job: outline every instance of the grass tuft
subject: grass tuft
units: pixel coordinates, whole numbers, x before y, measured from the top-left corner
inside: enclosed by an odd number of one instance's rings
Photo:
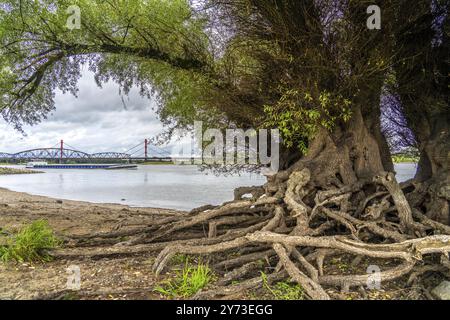
[[[46,253],[44,249],[50,249],[58,247],[61,243],[59,239],[56,238],[52,230],[48,225],[48,222],[44,220],[37,220],[32,223],[24,227],[16,234],[9,236],[4,239],[3,244],[0,244],[0,259],[4,262],[12,261],[23,262],[32,262],[37,261],[46,262],[51,260],[51,256]]]
[[[278,282],[272,286],[268,283],[266,274],[263,272],[261,272],[261,276],[263,281],[263,285],[266,290],[272,295],[275,300],[303,300],[304,296],[303,290],[300,285],[284,281]]]
[[[180,254],[176,254],[171,260],[171,264],[176,265],[184,265],[189,262],[189,257],[188,255]]]
[[[419,157],[409,155],[405,155],[400,154],[396,155],[393,155],[392,157],[392,161],[395,163],[418,163],[419,159]]]
[[[155,288],[156,291],[164,295],[175,298],[186,298],[190,297],[195,294],[201,289],[208,285],[212,281],[214,277],[212,272],[208,266],[199,262],[197,266],[190,266],[187,260],[183,269],[177,272],[175,278],[165,282],[162,286],[159,286]]]

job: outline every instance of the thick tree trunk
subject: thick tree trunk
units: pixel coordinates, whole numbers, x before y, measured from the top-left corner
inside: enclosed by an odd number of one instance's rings
[[[334,128],[333,132],[321,129],[310,143],[307,154],[302,156],[298,150],[280,147],[280,177],[299,169],[307,162],[314,173],[313,177],[318,185],[323,185],[340,183],[345,184],[353,183],[359,179],[370,178],[383,171],[393,172],[394,168],[388,144],[381,130],[379,111],[369,113],[362,111],[363,107],[355,106],[352,111],[352,116],[348,123],[342,123]],[[274,176],[271,180],[278,180]]]
[[[342,184],[350,184],[355,182],[360,179],[370,178],[381,172],[385,171],[382,158],[382,151],[380,148],[377,137],[367,123],[373,124],[375,122],[364,119],[360,108],[355,107],[351,119],[348,123],[336,128],[332,133],[324,130],[318,134],[312,142],[310,148],[308,155],[299,161],[300,164],[310,162],[312,167],[312,172],[317,173],[316,179],[319,184],[325,184],[331,180],[339,179]],[[297,166],[292,166],[291,171],[298,168]]]
[[[396,90],[401,100],[401,107],[409,126],[413,132],[418,143],[420,154],[419,166],[414,181],[415,192],[410,195],[409,201],[415,206],[426,212],[428,217],[444,223],[449,224],[449,187],[450,115],[448,103],[448,63],[449,41],[448,37],[449,15],[441,12],[438,20],[436,8],[430,0],[418,3],[416,7],[411,7],[409,2],[403,2],[399,8],[404,14],[398,15],[397,24],[403,26],[394,33],[395,45],[395,51],[398,61],[394,66],[397,83]],[[416,15],[421,12],[420,16]]]
[[[422,197],[417,197],[416,201],[426,208],[426,212],[428,217],[439,222],[450,225],[450,214],[449,209],[450,191],[450,114],[449,112],[434,115],[428,119],[424,117],[423,121],[415,129],[415,133],[419,143],[420,159],[417,173],[415,179],[421,184],[420,187]]]
[[[448,175],[450,158],[450,112],[434,115],[430,120],[423,119],[415,133],[419,143],[419,150],[421,155],[418,170],[415,178],[420,181],[423,181],[434,178],[438,178],[443,175]]]
[[[385,171],[394,172],[394,167],[389,146],[386,138],[382,132],[381,127],[381,107],[376,107],[381,105],[380,99],[382,95],[382,87],[385,79],[378,81],[378,85],[379,90],[372,92],[371,90],[367,90],[366,94],[359,97],[360,103],[363,107],[361,109],[365,125],[368,131],[371,135],[376,140],[380,154],[382,164]]]

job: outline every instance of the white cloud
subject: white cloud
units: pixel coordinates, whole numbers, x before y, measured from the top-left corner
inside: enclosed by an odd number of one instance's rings
[[[95,83],[92,73],[86,71],[79,83],[78,98],[68,94],[56,93],[56,110],[45,120],[34,126],[25,126],[24,129],[27,135],[25,136],[15,130],[3,120],[0,121],[0,152],[6,152],[13,153],[29,149],[51,147],[57,144],[62,138],[68,144],[88,153],[111,151],[123,152],[147,138],[153,137],[163,130],[162,126],[153,110],[155,102],[139,95],[138,90],[133,89],[127,97],[122,98],[119,94],[119,87],[114,83],[108,83],[99,88]]]

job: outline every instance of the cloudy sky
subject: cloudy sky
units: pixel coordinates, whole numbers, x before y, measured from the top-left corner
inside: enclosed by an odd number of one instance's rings
[[[78,149],[89,153],[109,151],[123,152],[149,137],[153,137],[162,131],[162,126],[152,109],[155,105],[154,101],[141,97],[137,90],[132,90],[128,96],[120,97],[118,85],[111,83],[104,84],[102,88],[97,87],[92,73],[85,71],[84,76],[80,79],[78,98],[68,94],[57,93],[56,100],[56,109],[46,120],[32,127],[28,126],[24,127],[26,136],[17,131],[10,125],[0,119],[0,152],[6,152],[13,153],[29,149],[54,146],[62,139],[68,144]]]

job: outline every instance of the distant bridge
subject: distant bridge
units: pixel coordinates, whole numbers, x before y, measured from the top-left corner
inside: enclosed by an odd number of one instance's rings
[[[172,160],[168,152],[161,149],[155,146],[151,146],[145,138],[144,142],[137,145],[124,152],[106,152],[92,153],[92,154],[81,151],[73,147],[65,148],[63,139],[60,143],[59,147],[41,148],[27,150],[16,153],[10,153],[0,152],[0,161],[13,161],[11,162],[37,160],[58,161],[62,162],[67,161],[80,161],[84,162],[89,161],[116,161],[120,160],[127,161],[168,161]]]

